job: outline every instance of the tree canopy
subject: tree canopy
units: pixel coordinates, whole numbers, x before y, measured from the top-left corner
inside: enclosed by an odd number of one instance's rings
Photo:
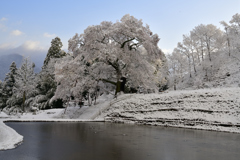
[[[161,69],[165,67],[165,57],[163,52],[159,48],[157,44],[160,39],[157,34],[152,33],[148,25],[144,26],[142,20],[139,20],[134,17],[129,15],[124,15],[121,20],[115,23],[104,21],[99,25],[91,26],[84,30],[83,34],[73,36],[69,41],[69,51],[73,54],[73,58],[66,62],[66,61],[56,67],[56,79],[60,85],[64,85],[70,81],[69,85],[69,94],[75,94],[75,89],[79,90],[76,92],[83,92],[83,85],[86,89],[86,83],[88,83],[89,88],[95,89],[101,83],[108,83],[115,86],[115,94],[120,91],[124,90],[125,86],[136,88],[141,86],[147,89],[157,90],[160,85],[165,85],[166,81],[164,73]],[[58,85],[58,89],[62,88]]]

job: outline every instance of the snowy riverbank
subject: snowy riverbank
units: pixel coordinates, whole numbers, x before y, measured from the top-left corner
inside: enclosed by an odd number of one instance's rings
[[[22,122],[20,121],[63,122],[77,122],[100,121],[141,124],[154,125],[177,127],[208,130],[232,132],[233,133],[240,133],[240,88],[223,88],[221,89],[208,89],[200,90],[178,91],[171,91],[159,94],[136,94],[128,95],[130,94],[120,95],[117,99],[113,99],[104,97],[100,98],[96,106],[89,107],[85,106],[81,108],[76,106],[68,107],[66,113],[64,114],[64,109],[55,109],[38,111],[35,116],[33,113],[26,113],[13,116],[9,116],[2,112],[0,112],[0,150],[4,150],[14,148],[15,146],[23,141],[23,137],[2,122],[7,121],[15,121]]]
[[[16,131],[11,128],[7,126],[3,123],[3,119],[0,119],[0,150],[3,150],[10,149],[14,148],[23,141],[23,136],[19,135]],[[0,118],[8,118],[8,115],[4,114],[6,113],[0,112]]]
[[[204,89],[200,90],[178,91],[170,91],[166,93],[159,94],[137,95],[132,95],[132,97],[123,101],[120,101],[112,105],[109,109],[104,111],[102,115],[98,116],[98,118],[103,118],[107,121],[123,123],[132,123],[139,124],[156,125],[176,127],[208,130],[221,131],[231,132],[236,133],[240,133],[240,88],[219,88],[217,89]]]

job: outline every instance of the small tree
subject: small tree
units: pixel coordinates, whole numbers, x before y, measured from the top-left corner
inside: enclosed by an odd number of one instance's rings
[[[1,102],[0,101],[1,105],[0,103],[2,109],[8,105],[6,104],[7,100],[13,95],[13,89],[15,85],[16,81],[15,76],[16,76],[17,68],[15,62],[11,62],[13,63],[11,64],[9,69],[10,71],[11,72],[7,73],[4,81],[2,84],[2,90],[1,92],[2,96],[0,96],[0,100]]]
[[[48,51],[47,55],[44,61],[44,65],[43,67],[47,66],[47,65],[51,58],[60,58],[66,55],[67,54],[63,51],[61,49],[63,45],[60,38],[58,37],[54,38],[51,42],[51,46]]]
[[[24,58],[21,66],[17,71],[17,73],[15,77],[16,79],[16,86],[14,89],[14,93],[16,96],[17,97],[22,97],[22,110],[25,111],[25,102],[27,98],[35,92],[36,92],[35,86],[34,82],[35,76],[34,70],[35,64],[31,62],[32,61],[28,58]]]
[[[3,107],[2,108],[3,104],[3,89],[2,91],[3,85],[1,79],[0,82],[0,107],[2,111]]]

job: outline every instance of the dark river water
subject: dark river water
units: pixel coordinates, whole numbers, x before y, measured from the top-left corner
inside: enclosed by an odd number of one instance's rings
[[[13,123],[7,123],[7,125],[13,128],[19,133],[24,136],[24,142],[15,149],[4,151],[0,151],[0,160],[240,160],[240,134],[236,134],[185,129],[168,128],[153,126],[143,126],[122,124],[100,123],[79,123],[45,122],[29,122]]]

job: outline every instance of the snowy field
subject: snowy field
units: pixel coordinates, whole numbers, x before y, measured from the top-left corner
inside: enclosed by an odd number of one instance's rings
[[[171,91],[158,94],[125,94],[121,95],[116,99],[112,99],[112,96],[103,96],[99,98],[96,105],[91,107],[85,106],[81,107],[73,106],[68,107],[64,115],[64,109],[58,109],[42,110],[35,113],[26,113],[9,116],[3,112],[0,112],[0,150],[12,149],[23,141],[23,136],[20,135],[12,129],[4,124],[5,121],[37,121],[66,122],[104,121],[120,123],[129,123],[166,126],[186,128],[199,129],[240,133],[240,88],[221,88],[217,89],[192,90],[186,91]]]
[[[114,104],[108,109],[103,112],[102,114],[96,118],[103,118],[107,121],[123,123],[132,123],[141,124],[156,125],[176,127],[187,128],[221,131],[240,133],[240,88],[226,88],[224,89],[216,89],[180,91],[171,91],[166,93],[158,94],[152,94],[146,95],[142,94],[138,95],[134,95],[130,98],[123,101],[120,101]]]

